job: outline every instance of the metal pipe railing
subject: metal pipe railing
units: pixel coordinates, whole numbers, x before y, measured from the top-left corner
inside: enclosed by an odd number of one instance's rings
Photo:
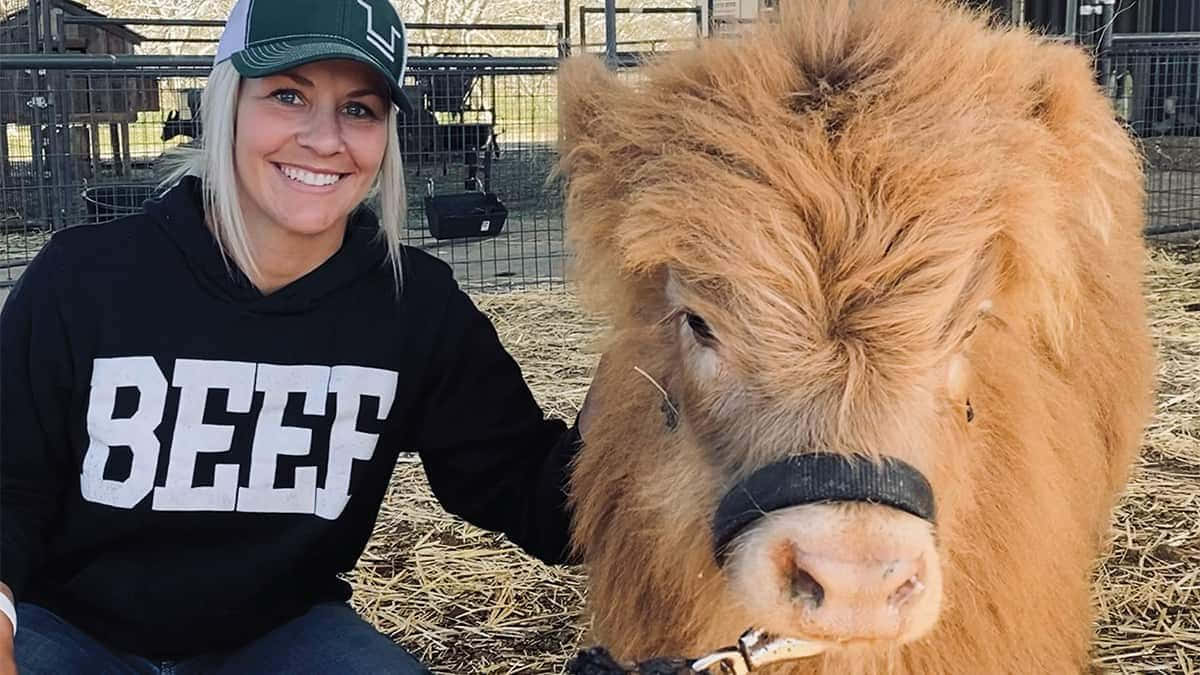
[[[597,7],[579,6],[578,11],[580,28],[579,37],[581,49],[585,49],[587,43],[587,15],[592,14],[604,14],[606,59],[612,65],[623,65],[628,59],[618,57],[616,50],[616,22],[615,15],[622,14],[636,15],[641,14],[675,15],[684,14],[694,15],[697,25],[698,35],[704,35],[702,14],[701,8],[691,7],[615,7],[615,0],[605,0],[605,7]]]
[[[63,22],[69,24],[112,25],[165,26],[208,27],[225,27],[226,20],[179,19],[116,17],[66,16]],[[409,32],[417,30],[495,30],[524,31],[558,31],[563,27],[560,23],[433,23],[411,22],[404,25]]]
[[[222,20],[180,19],[108,17],[73,16],[64,16],[64,24],[111,25],[172,26],[203,27],[223,27],[226,22]]]
[[[622,7],[614,9],[616,14],[685,14],[700,15],[701,9],[694,7]],[[605,13],[606,9],[597,7],[579,7],[581,15]]]
[[[1200,32],[1174,32],[1170,33],[1114,33],[1111,41],[1115,44],[1123,43],[1154,42],[1193,41],[1200,41]]]
[[[616,11],[615,0],[605,0],[604,16],[605,18],[605,32],[606,58],[610,64],[614,64],[617,58]],[[586,7],[581,7],[581,18],[587,10]]]
[[[163,67],[186,68],[210,68],[214,58],[210,55],[162,55],[25,53],[0,55],[0,69],[84,69],[113,70]],[[449,67],[464,69],[554,68],[559,64],[559,57],[517,56],[490,56],[473,58],[451,57],[411,57],[408,61],[410,70],[437,69]]]

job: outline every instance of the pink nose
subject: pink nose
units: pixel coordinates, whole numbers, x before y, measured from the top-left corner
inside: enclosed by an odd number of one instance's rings
[[[785,581],[790,600],[802,618],[806,633],[835,639],[892,639],[902,633],[912,608],[919,605],[926,588],[924,559],[920,557],[898,557],[893,559],[873,560],[859,558],[845,559],[822,553],[801,551],[786,544],[778,557],[778,575]]]
[[[902,644],[920,638],[935,626],[942,602],[942,566],[930,523],[898,510],[874,505],[811,504],[780,511],[744,535],[732,552],[729,568],[731,587],[756,626],[781,635],[838,642]]]

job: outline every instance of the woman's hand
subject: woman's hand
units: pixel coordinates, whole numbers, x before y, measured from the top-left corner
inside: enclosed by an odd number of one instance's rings
[[[578,415],[578,425],[580,436],[586,440],[587,430],[595,416],[594,405],[594,398],[592,394],[592,390],[601,372],[605,368],[607,355],[602,354],[599,362],[593,376],[592,383],[586,395]]]
[[[0,611],[0,675],[16,675],[18,671],[16,666],[14,650],[14,628],[8,617]],[[0,582],[0,590],[10,601],[14,598],[12,592],[6,584]]]
[[[578,415],[578,430],[581,437],[586,440],[587,433],[587,429],[590,423],[591,411],[589,406],[591,398],[591,388],[585,396],[584,401]]]
[[[18,671],[15,660],[13,634],[12,625],[4,615],[0,612],[0,675],[16,675]]]

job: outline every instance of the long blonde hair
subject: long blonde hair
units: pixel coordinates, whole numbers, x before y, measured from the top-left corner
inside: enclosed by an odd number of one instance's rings
[[[242,77],[228,60],[214,66],[201,97],[201,119],[203,138],[199,148],[180,147],[162,157],[165,173],[159,187],[164,190],[188,175],[199,177],[203,187],[203,201],[206,219],[223,254],[253,279],[261,274],[250,246],[246,226],[238,196],[234,149],[237,108]],[[386,147],[381,168],[364,201],[379,197],[379,236],[385,240],[397,287],[402,283],[401,234],[406,227],[407,212],[405,179],[397,132],[397,109],[389,105]]]

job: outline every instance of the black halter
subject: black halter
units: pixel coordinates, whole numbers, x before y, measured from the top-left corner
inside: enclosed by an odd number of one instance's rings
[[[935,502],[930,484],[922,474],[912,466],[896,458],[885,458],[878,460],[827,453],[809,453],[789,457],[760,468],[729,490],[720,503],[713,522],[714,550],[719,566],[724,564],[728,546],[738,534],[767,513],[783,508],[817,502],[851,501],[877,503],[899,509],[931,522],[935,521]]]

